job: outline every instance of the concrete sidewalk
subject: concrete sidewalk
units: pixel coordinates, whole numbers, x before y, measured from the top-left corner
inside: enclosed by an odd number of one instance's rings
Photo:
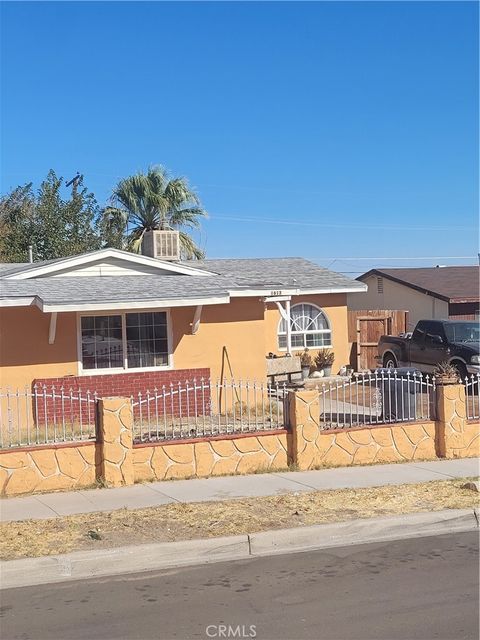
[[[157,506],[174,502],[186,503],[191,502],[217,501],[235,498],[265,496],[330,489],[375,487],[392,484],[403,484],[475,476],[479,474],[479,459],[466,459],[328,469],[314,471],[273,473],[244,476],[230,476],[201,479],[156,482],[113,489],[96,489],[35,495],[24,497],[3,499],[0,503],[0,521],[17,521],[31,519],[44,519],[83,513],[114,510],[124,508],[134,509]]]

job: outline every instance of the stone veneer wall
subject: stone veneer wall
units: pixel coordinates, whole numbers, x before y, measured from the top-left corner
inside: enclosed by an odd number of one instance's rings
[[[438,407],[437,436],[437,452],[439,456],[448,458],[471,457],[480,456],[480,429],[478,420],[466,421],[466,400],[465,387],[461,385],[437,386]]]
[[[400,424],[379,427],[351,429],[339,431],[319,431],[310,421],[297,427],[296,461],[300,470],[319,467],[344,466],[363,464],[401,462],[436,459],[435,450],[435,422]]]
[[[96,478],[96,443],[89,442],[82,444],[66,444],[24,448],[13,451],[0,451],[0,493],[7,496],[20,495],[25,493],[75,489],[94,485]]]
[[[472,457],[480,455],[480,426],[478,421],[466,421],[465,390],[463,385],[439,386],[437,388],[437,421],[424,421],[367,427],[332,430],[323,430],[319,428],[320,409],[317,391],[303,391],[291,394],[290,403],[290,420],[292,427],[290,454],[290,459],[295,460],[298,468],[303,470],[320,467],[422,460],[434,460],[439,458]]]
[[[0,491],[7,496],[36,492],[78,488],[93,485],[97,477],[108,486],[130,485],[135,482],[258,472],[285,469],[290,462],[301,469],[362,464],[479,456],[480,424],[465,419],[465,390],[461,384],[437,388],[437,418],[435,422],[403,423],[354,429],[326,430],[319,429],[320,408],[316,391],[292,392],[290,396],[290,429],[189,440],[132,445],[133,414],[130,399],[119,397],[101,399],[98,404],[98,442],[61,444],[0,451]]]
[[[279,430],[274,432],[217,437],[200,441],[176,442],[153,445],[135,445],[133,449],[134,475],[136,482],[144,480],[164,480],[173,478],[203,477],[239,474],[285,469],[288,465],[287,456],[287,431]]]
[[[98,404],[98,439],[101,449],[99,463],[100,477],[103,483],[111,487],[134,484],[133,455],[133,416],[131,402],[129,398],[114,397],[99,399]]]
[[[295,394],[290,403],[293,429],[291,458],[296,460],[298,468],[302,470],[321,467],[393,462],[436,459],[435,442],[435,423],[431,422],[394,424],[354,429],[323,430],[319,428],[320,409],[317,391],[306,391]]]

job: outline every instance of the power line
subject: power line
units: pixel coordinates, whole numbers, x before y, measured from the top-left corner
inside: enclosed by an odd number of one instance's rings
[[[377,261],[381,260],[394,261],[403,261],[426,260],[430,261],[443,260],[450,260],[467,259],[471,260],[476,259],[476,256],[448,256],[412,257],[407,258],[391,257],[379,257],[375,256],[371,257],[353,257],[349,258],[341,257],[338,258],[318,256],[302,256],[306,259],[320,261],[332,261],[331,263],[343,261],[354,261],[373,260]],[[224,259],[224,257],[213,256],[209,256],[207,260],[217,260]],[[247,257],[240,257],[237,259],[250,259]],[[275,255],[270,258],[275,260]],[[463,266],[471,266],[469,265],[460,265]],[[356,271],[350,273],[356,273]]]
[[[399,261],[424,260],[441,260],[464,259],[476,259],[477,256],[473,255],[469,256],[437,256],[419,257],[415,256],[409,257],[384,257],[380,256],[362,257],[330,257],[308,256],[309,259],[321,260],[348,261],[376,260]]]
[[[359,224],[340,224],[324,223],[309,221],[302,221],[290,219],[279,219],[255,217],[223,216],[214,214],[209,216],[209,220],[217,220],[237,222],[255,223],[262,222],[272,224],[295,226],[302,226],[328,228],[349,229],[365,229],[376,230],[380,229],[389,230],[431,231],[444,231],[461,230],[466,231],[475,230],[477,227],[433,227],[431,226],[419,227],[396,225],[387,225],[377,224],[373,225]]]

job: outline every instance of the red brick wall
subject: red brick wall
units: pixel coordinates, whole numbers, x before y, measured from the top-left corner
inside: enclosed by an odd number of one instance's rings
[[[44,385],[47,394],[51,394],[53,386],[57,395],[63,387],[67,399],[71,389],[74,395],[80,391],[84,399],[87,391],[96,392],[98,397],[118,396],[133,397],[134,403],[139,400],[138,393],[144,399],[148,390],[153,396],[156,388],[159,393],[165,388],[165,392],[170,392],[173,384],[173,389],[184,388],[186,380],[191,384],[195,378],[198,385],[203,377],[207,383],[210,379],[210,368],[206,368],[139,372],[84,376],[71,376],[60,378],[45,378],[33,380],[33,385],[37,384],[37,406],[35,411],[38,422],[45,422],[45,414],[48,421],[52,421],[55,415],[56,421],[61,421],[62,407],[62,402],[48,397],[44,400],[42,396]],[[210,403],[210,394],[208,389],[203,392],[200,391],[180,394],[176,393],[167,396],[165,408],[167,414],[180,415],[194,415],[195,410],[200,415],[203,404],[209,411]],[[82,411],[86,411],[86,403],[75,401],[73,410],[74,414],[79,414],[79,406],[82,406]],[[158,401],[156,405],[159,415],[163,415],[163,402]],[[70,405],[67,401],[68,417],[71,413]],[[133,409],[136,416],[139,412],[138,405]],[[155,403],[151,402],[149,407],[153,412]],[[146,404],[142,402],[142,410],[146,413]]]

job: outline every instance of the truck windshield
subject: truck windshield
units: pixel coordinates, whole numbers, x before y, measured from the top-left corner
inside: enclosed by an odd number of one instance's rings
[[[478,322],[457,322],[450,324],[445,324],[444,328],[448,341],[453,343],[458,342],[480,342],[480,326]]]

